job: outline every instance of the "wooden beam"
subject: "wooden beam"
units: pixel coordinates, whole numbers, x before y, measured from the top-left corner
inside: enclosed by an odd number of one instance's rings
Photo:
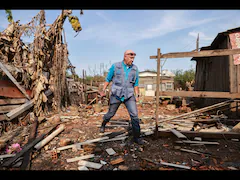
[[[30,100],[30,98],[24,88],[23,89],[20,85],[8,70],[0,61],[0,67],[8,77],[18,88],[27,98],[28,99]]]
[[[198,137],[202,137],[204,139],[236,139],[240,139],[240,133],[232,132],[203,132],[187,131],[178,131],[181,133],[185,135],[186,137],[191,138]],[[169,130],[159,130],[158,132],[158,136],[161,137],[167,137],[176,136]]]
[[[191,52],[179,52],[163,54],[162,53],[161,58],[176,58],[193,57],[201,57],[218,56],[224,56],[236,54],[240,54],[240,48],[236,48],[238,49],[223,49],[211,50],[207,50]],[[150,59],[157,59],[158,56],[150,56]]]
[[[166,96],[173,96],[188,97],[192,97],[209,98],[226,98],[233,99],[238,98],[240,97],[240,93],[221,92],[202,91],[172,91],[174,92],[163,91],[161,94],[161,95]]]
[[[29,101],[24,104],[19,106],[19,107],[16,108],[6,114],[7,120],[9,120],[9,121],[16,117],[27,110],[31,108],[34,104],[34,99],[33,99]]]
[[[0,113],[7,113],[14,109],[18,108],[20,105],[7,105],[5,106],[0,106]]]
[[[155,112],[156,122],[155,121],[156,129],[156,134],[158,131],[158,124],[159,108],[159,85],[161,70],[161,65],[160,54],[161,56],[160,48],[158,48],[157,53],[158,54],[157,59],[157,75],[156,82],[157,80],[156,85],[156,108]]]
[[[16,99],[9,99],[11,98],[7,99],[8,98],[4,99],[0,99],[0,105],[15,104],[22,104],[28,101],[26,98]]]

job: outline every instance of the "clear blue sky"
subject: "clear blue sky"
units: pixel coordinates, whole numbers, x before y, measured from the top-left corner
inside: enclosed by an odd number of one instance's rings
[[[71,62],[76,68],[77,73],[81,78],[83,69],[85,69],[88,75],[100,73],[100,64],[106,69],[110,68],[110,64],[122,60],[124,51],[128,49],[135,51],[137,55],[134,62],[138,67],[140,71],[148,69],[156,69],[157,64],[155,60],[149,58],[149,56],[157,54],[157,48],[160,48],[162,54],[173,52],[193,51],[196,47],[196,39],[199,32],[199,47],[209,46],[218,33],[240,26],[240,10],[102,10],[84,10],[84,15],[80,16],[80,10],[73,10],[73,15],[77,15],[80,21],[83,30],[75,37],[76,33],[72,28],[70,23],[66,20],[64,26],[69,53],[69,58]],[[190,69],[191,67],[195,68],[195,62],[189,60],[192,58],[176,58],[172,59],[167,59],[164,64],[163,69],[167,69],[171,71],[179,69],[186,70]],[[27,23],[41,10],[12,10],[14,20],[20,20],[21,25]],[[61,14],[61,10],[45,10],[47,24],[52,24],[57,17]],[[9,25],[6,17],[5,10],[0,10],[0,31],[2,31]],[[32,41],[32,38],[22,37],[23,41]]]

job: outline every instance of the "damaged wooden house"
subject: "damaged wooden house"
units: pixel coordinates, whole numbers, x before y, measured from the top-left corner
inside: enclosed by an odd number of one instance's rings
[[[236,98],[240,98],[239,94],[240,92],[240,63],[239,54],[235,54],[231,55],[220,56],[198,57],[194,57],[190,60],[196,61],[196,67],[195,82],[194,91],[201,91],[222,92],[226,93],[220,93],[215,95],[216,97],[203,98],[199,97],[200,98],[194,98],[194,103],[199,107],[203,107],[215,104],[230,99]],[[213,41],[210,46],[200,48],[200,52],[204,50],[212,50],[231,49],[235,49],[240,47],[240,28],[230,29],[224,32],[219,32]],[[229,106],[230,112],[229,110],[228,115],[232,115],[239,117],[238,100]]]

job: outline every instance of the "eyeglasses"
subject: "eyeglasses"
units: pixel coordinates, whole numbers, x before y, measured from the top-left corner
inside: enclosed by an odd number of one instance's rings
[[[126,55],[135,56],[136,56],[136,53],[129,53]]]

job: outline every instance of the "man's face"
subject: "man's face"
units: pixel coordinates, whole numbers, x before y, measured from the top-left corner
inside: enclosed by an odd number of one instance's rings
[[[124,55],[124,60],[125,64],[129,65],[128,66],[132,65],[133,62],[136,55],[136,53],[132,52],[134,51],[129,50],[125,52]]]

